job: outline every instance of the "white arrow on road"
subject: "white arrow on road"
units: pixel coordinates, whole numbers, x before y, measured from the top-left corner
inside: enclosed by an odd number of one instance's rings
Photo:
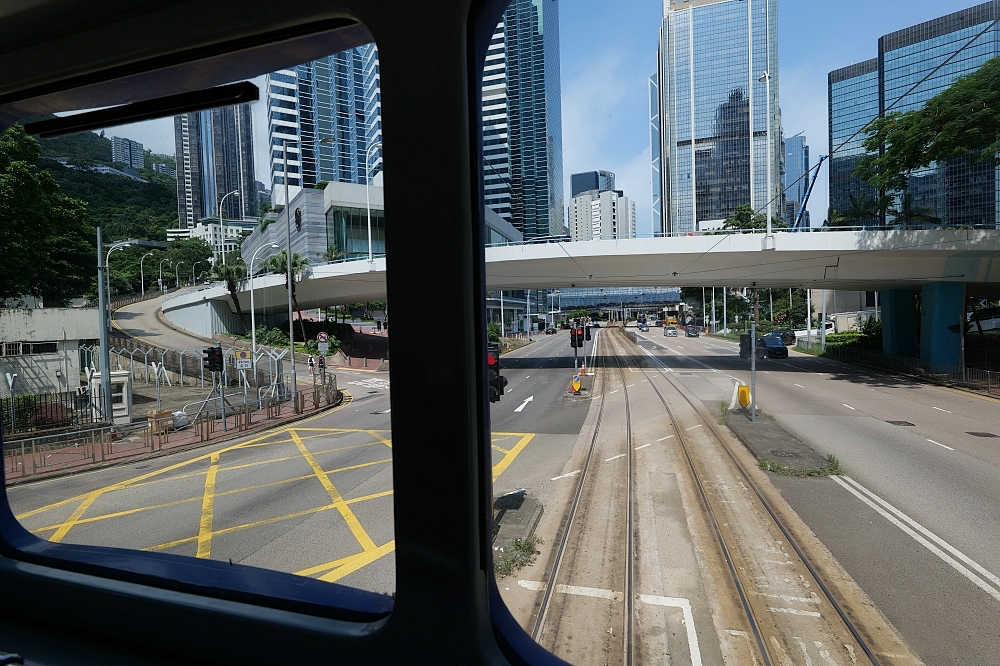
[[[520,412],[526,407],[529,402],[533,401],[533,396],[531,396],[526,399],[523,402],[519,407],[514,410],[516,412]]]

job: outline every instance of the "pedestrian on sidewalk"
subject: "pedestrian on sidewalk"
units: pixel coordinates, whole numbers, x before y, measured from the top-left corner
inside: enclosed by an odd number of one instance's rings
[[[310,354],[308,357],[308,371],[311,376],[315,376],[315,361],[313,355]]]

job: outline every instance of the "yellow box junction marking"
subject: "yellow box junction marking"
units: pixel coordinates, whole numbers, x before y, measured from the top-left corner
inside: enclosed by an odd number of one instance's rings
[[[533,433],[492,433],[495,435],[520,436],[520,439],[514,447],[504,455],[504,456],[498,463],[493,466],[493,472],[492,479],[495,484],[497,479],[510,465],[523,450],[536,434]]]
[[[218,472],[219,454],[215,454],[210,459],[210,466],[206,475],[199,528],[196,557],[205,559],[210,557],[213,526],[214,504],[216,481]]]

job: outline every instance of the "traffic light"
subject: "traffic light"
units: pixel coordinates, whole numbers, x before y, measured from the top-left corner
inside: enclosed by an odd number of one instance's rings
[[[584,347],[586,339],[589,339],[589,329],[587,329],[585,334],[585,328],[582,326],[578,326],[576,330],[576,334],[577,344],[578,347]]]
[[[579,345],[577,334],[577,330],[575,326],[570,330],[570,339],[571,347],[574,348],[578,347]]]
[[[591,338],[591,328],[592,327],[588,326],[585,329],[585,340],[590,342]]]
[[[487,365],[488,385],[490,402],[498,402],[503,393],[508,380],[500,375],[501,366],[500,359],[500,352],[498,347],[489,347],[487,350]]]
[[[223,369],[223,353],[221,347],[211,347],[203,350],[203,367],[211,372],[219,371],[220,373]]]

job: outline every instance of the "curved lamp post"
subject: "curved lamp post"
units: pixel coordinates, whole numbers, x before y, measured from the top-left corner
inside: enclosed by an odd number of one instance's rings
[[[225,257],[226,238],[225,233],[226,228],[225,226],[223,210],[223,206],[225,199],[232,195],[239,197],[239,190],[235,190],[224,195],[220,201],[219,206],[219,216],[221,229],[222,243],[222,248],[221,252],[223,266],[226,262]]]
[[[143,262],[146,257],[154,255],[150,252],[142,256],[140,260],[140,272],[141,294],[142,298],[144,298],[144,281]]]
[[[180,286],[179,281],[179,266],[187,262],[179,261],[174,265],[175,269],[175,282],[176,288],[178,291]]]
[[[255,313],[253,282],[254,278],[253,270],[253,266],[258,252],[266,247],[262,246],[252,254],[250,262],[248,266],[248,276],[250,287],[251,313],[252,343],[252,357],[256,364],[256,336]],[[281,249],[277,244],[270,244],[269,249]]]

